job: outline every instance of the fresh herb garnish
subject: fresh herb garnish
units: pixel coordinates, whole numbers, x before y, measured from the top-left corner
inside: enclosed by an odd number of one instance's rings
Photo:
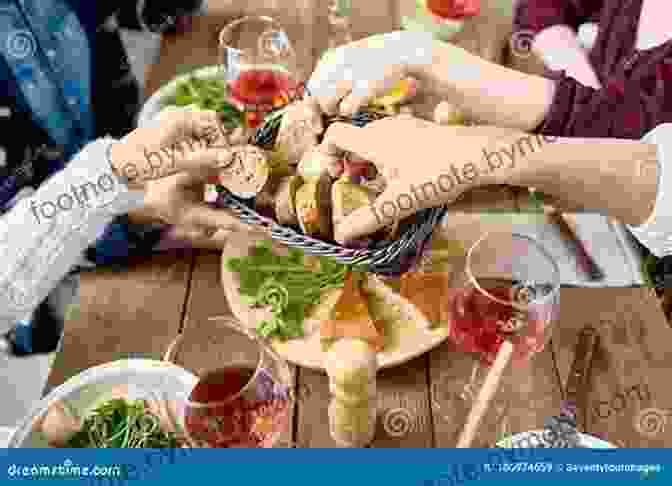
[[[239,292],[248,305],[269,307],[273,315],[272,319],[259,323],[257,331],[262,337],[277,337],[283,339],[295,338],[303,336],[303,323],[307,310],[319,302],[324,291],[342,287],[349,267],[327,257],[317,257],[318,265],[312,265],[306,261],[303,251],[290,247],[288,255],[278,255],[273,252],[270,240],[258,243],[252,250],[250,255],[242,258],[230,258],[226,263],[227,270],[238,274],[240,285]]]
[[[75,434],[68,442],[67,447],[72,448],[174,448],[181,447],[175,434],[163,430],[158,417],[148,411],[143,400],[129,401],[121,399],[115,399],[104,403],[98,407],[86,418],[80,431]]]
[[[182,107],[191,105],[195,105],[202,110],[212,110],[218,112],[222,117],[224,123],[229,127],[234,128],[243,123],[243,113],[236,107],[227,100],[227,88],[225,82],[219,79],[201,79],[192,77],[176,85],[176,95],[170,104]]]

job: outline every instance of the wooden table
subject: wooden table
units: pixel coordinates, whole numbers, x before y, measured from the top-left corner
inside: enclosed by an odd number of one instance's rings
[[[656,435],[637,432],[633,422],[638,412],[651,407],[672,411],[672,398],[667,377],[672,366],[672,331],[651,291],[637,288],[611,289],[561,289],[562,314],[550,346],[534,358],[533,367],[509,371],[495,401],[505,409],[492,408],[478,436],[476,446],[492,445],[502,434],[542,428],[546,417],[558,414],[578,333],[587,324],[600,329],[601,343],[593,366],[583,429],[624,447],[672,447],[672,427]],[[161,358],[179,332],[185,339],[174,361],[196,373],[221,365],[227,358],[227,331],[207,318],[230,312],[220,285],[220,256],[212,252],[183,251],[132,262],[128,271],[100,270],[82,275],[80,315],[67,322],[63,349],[58,355],[48,383],[51,388],[90,366],[128,357]],[[469,409],[453,402],[451,392],[458,392],[471,371],[474,358],[446,344],[404,365],[378,374],[379,425],[373,447],[453,447]],[[333,447],[326,418],[329,399],[327,375],[316,371],[294,368],[295,386],[299,399],[294,411],[294,426],[285,439],[299,447]],[[178,73],[216,61],[215,34],[223,19],[199,21],[200,30],[182,37],[167,37],[163,40],[160,60],[148,73],[147,94]],[[251,0],[245,9],[277,15],[293,38],[305,39],[300,48],[308,66],[327,44],[320,34],[327,25],[320,1],[296,0],[296,10],[279,8],[281,1]],[[400,11],[410,11],[392,0],[359,2],[355,31],[358,36],[395,29]],[[464,207],[474,212],[487,207],[507,208],[512,212],[520,211],[515,192],[502,188],[471,194]]]

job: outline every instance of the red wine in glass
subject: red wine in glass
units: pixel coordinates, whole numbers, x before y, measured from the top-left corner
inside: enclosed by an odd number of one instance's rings
[[[480,0],[426,0],[426,7],[432,14],[440,19],[446,20],[459,20],[468,17],[474,16],[480,14]]]
[[[230,97],[247,115],[247,122],[252,129],[260,125],[265,115],[273,110],[281,108],[297,96],[297,84],[289,72],[281,67],[277,66],[262,66],[241,67],[238,77],[228,83]]]
[[[290,394],[288,388],[274,380],[271,374],[263,368],[240,366],[232,366],[210,372],[201,378],[191,394],[185,410],[185,426],[187,434],[195,443],[217,448],[255,448],[272,447],[277,441],[280,435],[289,425]]]
[[[479,353],[484,363],[488,365],[492,364],[505,338],[509,339],[514,345],[513,361],[519,363],[527,361],[531,356],[543,349],[547,336],[548,316],[533,307],[523,311],[506,304],[520,291],[529,292],[534,291],[516,282],[498,281],[494,280],[481,282],[481,289],[473,286],[462,289],[454,289],[450,305],[452,339],[463,351]]]

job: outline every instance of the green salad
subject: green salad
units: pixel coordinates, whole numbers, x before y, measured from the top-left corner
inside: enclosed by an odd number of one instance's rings
[[[243,113],[235,106],[227,100],[227,90],[226,83],[220,79],[201,79],[193,76],[188,79],[179,83],[176,88],[176,95],[163,106],[191,107],[200,110],[212,110],[221,114],[224,122],[229,126],[233,128],[243,123]]]
[[[240,282],[239,292],[248,305],[270,307],[273,319],[259,323],[257,331],[262,337],[277,337],[283,339],[302,337],[304,317],[309,308],[319,303],[323,292],[330,289],[342,288],[345,276],[350,267],[339,263],[329,257],[315,257],[315,265],[308,261],[302,250],[290,248],[288,256],[278,255],[273,252],[270,239],[257,244],[248,257],[227,259],[226,265],[228,270],[238,274]]]
[[[70,448],[174,448],[181,446],[175,434],[162,429],[159,418],[149,411],[144,401],[129,401],[121,399],[114,399],[100,405],[86,418],[81,429],[70,438],[66,446]]]

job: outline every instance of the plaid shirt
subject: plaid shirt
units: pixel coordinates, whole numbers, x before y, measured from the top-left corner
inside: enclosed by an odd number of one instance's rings
[[[140,105],[140,86],[133,75],[118,31],[119,27],[158,33],[173,29],[183,23],[184,16],[204,10],[205,0],[119,0],[112,2],[85,0],[8,0],[0,5],[0,215],[8,210],[20,199],[33,193],[39,185],[64,166],[88,142],[105,135],[120,138],[134,128],[134,119]],[[62,331],[67,307],[77,295],[77,278],[73,273],[34,312],[32,318],[18,324],[13,340],[18,354],[53,351]],[[112,223],[75,270],[100,264],[122,264],[129,255],[149,253],[159,243],[162,227],[131,225],[123,215]]]

